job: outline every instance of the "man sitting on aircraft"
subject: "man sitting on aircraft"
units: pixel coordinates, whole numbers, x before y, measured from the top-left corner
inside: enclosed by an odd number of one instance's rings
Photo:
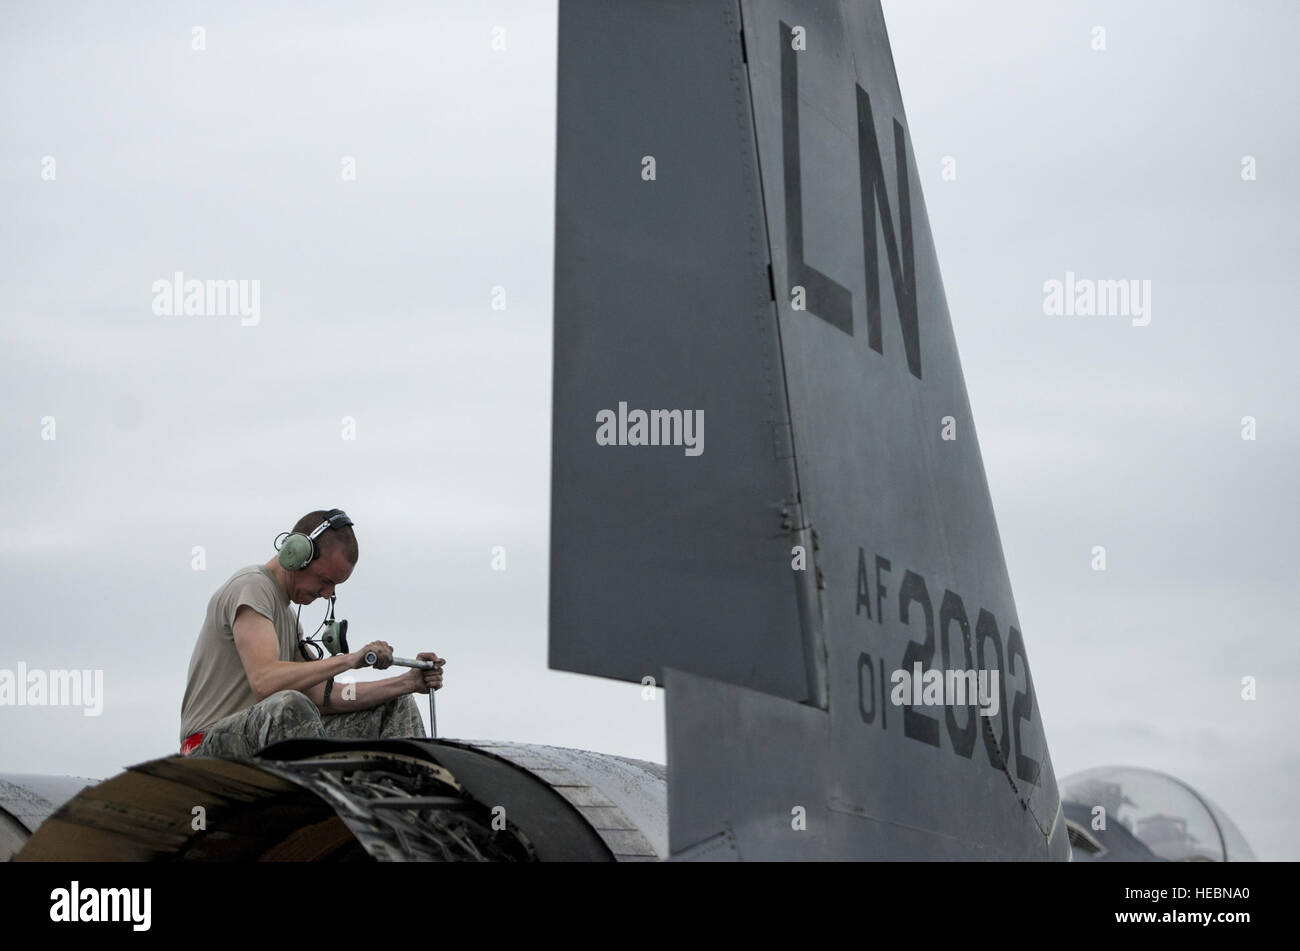
[[[278,556],[263,564],[240,568],[212,597],[190,661],[182,708],[181,753],[249,757],[269,744],[292,738],[391,738],[425,735],[413,694],[441,688],[443,660],[430,651],[416,655],[435,664],[430,670],[412,668],[404,674],[379,681],[347,684],[344,690],[335,689],[334,675],[366,666],[367,651],[377,655],[371,666],[382,669],[392,664],[393,650],[385,641],[374,641],[357,651],[346,653],[346,621],[333,623],[322,638],[333,655],[328,657],[314,639],[303,638],[301,626],[290,611],[290,601],[304,606],[323,596],[332,600],[328,623],[333,621],[334,589],[349,579],[359,554],[351,519],[339,509],[313,511],[300,519],[282,545]]]

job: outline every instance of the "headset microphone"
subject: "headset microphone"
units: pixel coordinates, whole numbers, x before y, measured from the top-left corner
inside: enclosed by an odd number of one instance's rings
[[[331,595],[329,611],[324,623],[324,630],[320,638],[321,642],[331,655],[349,652],[346,636],[348,624],[347,620],[336,620],[334,614],[335,596]]]
[[[327,615],[312,637],[302,637],[299,642],[299,649],[305,660],[319,660],[324,656],[321,647],[331,655],[345,654],[349,652],[347,637],[348,620],[336,620],[334,613],[336,596],[331,595]],[[299,617],[302,611],[299,607]]]

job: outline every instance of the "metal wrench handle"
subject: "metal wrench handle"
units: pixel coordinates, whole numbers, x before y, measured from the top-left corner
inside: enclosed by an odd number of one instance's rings
[[[414,660],[395,656],[392,661],[392,665],[424,669],[433,669],[435,665],[433,661],[421,660]],[[431,687],[428,691],[430,714],[430,722],[431,738],[437,738],[435,699],[435,691]],[[367,651],[363,658],[367,665],[373,665],[377,658],[377,654],[372,651]]]
[[[435,662],[424,660],[417,660],[393,656],[392,665],[423,669],[433,669]],[[377,654],[373,651],[369,651],[364,655],[363,659],[367,665],[373,665],[377,659]]]

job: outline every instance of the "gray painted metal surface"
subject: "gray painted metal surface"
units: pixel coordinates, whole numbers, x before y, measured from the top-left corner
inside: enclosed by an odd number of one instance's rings
[[[489,741],[462,741],[466,744],[504,758],[549,784],[583,815],[619,861],[655,861],[668,858],[668,828],[666,772],[661,764],[590,751],[550,746]]]
[[[807,860],[826,858],[831,853],[826,796],[829,717],[824,710],[669,668],[665,688],[670,704],[667,727],[670,851],[676,860],[720,860],[776,857]],[[803,808],[803,828],[798,828],[796,809]]]
[[[682,667],[800,701],[810,696],[796,587],[806,581],[789,571],[789,530],[797,504],[752,127],[736,6],[682,1],[635,4],[564,0],[559,9],[559,44],[553,439],[549,666],[632,681],[649,676],[662,685],[664,665]],[[597,445],[597,413],[632,409],[703,412],[703,452],[690,457],[684,445]],[[641,178],[645,155],[656,159],[656,180]]]
[[[551,617],[551,666],[634,681],[674,669],[668,691],[671,847],[674,854],[730,830],[739,857],[1069,858],[1056,784],[999,537],[879,3],[780,0],[607,4],[561,0],[560,27]],[[707,441],[702,456],[664,446],[596,445],[596,413],[623,400],[631,408],[705,408]],[[894,672],[919,670],[997,672],[986,717],[971,702],[894,703]],[[805,806],[808,829],[790,835],[793,807]],[[657,180],[642,181],[640,159],[655,156]]]
[[[54,811],[88,785],[93,785],[96,781],[84,778],[26,774],[6,774],[0,777],[0,861],[7,861],[22,848],[31,835]]]
[[[22,824],[29,832],[33,831],[60,806],[84,788],[95,784],[97,780],[80,777],[22,774],[2,774],[0,778],[0,808]]]
[[[739,861],[740,857],[736,844],[734,835],[728,827],[721,832],[673,854],[672,861],[710,862]]]
[[[1058,795],[980,453],[880,4],[763,1],[744,3],[744,24],[798,473],[805,515],[817,537],[831,694],[827,799],[838,815],[926,831],[940,853],[969,842],[972,857],[989,852],[1031,858],[1068,857]],[[977,715],[974,705],[892,706],[893,671],[923,668],[999,671],[997,715]],[[820,291],[799,311],[791,304],[798,284]],[[860,837],[868,846],[891,838],[877,829]]]

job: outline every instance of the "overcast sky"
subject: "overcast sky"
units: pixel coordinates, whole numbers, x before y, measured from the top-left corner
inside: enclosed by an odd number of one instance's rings
[[[382,636],[404,655],[432,649],[450,658],[437,712],[442,735],[555,744],[665,761],[662,697],[645,702],[638,686],[546,669],[556,44],[554,3],[332,4],[10,4],[0,41],[0,287],[0,592],[6,612],[0,667],[103,669],[104,714],[65,708],[0,707],[0,771],[103,776],[174,750],[187,663],[209,596],[236,568],[271,558],[273,537],[311,508],[343,507],[355,518],[362,558],[338,600],[355,645]],[[1108,762],[1152,767],[1177,775],[1223,805],[1261,857],[1300,859],[1297,608],[1296,322],[1300,17],[1292,4],[884,2],[885,15],[1001,535],[1057,776]],[[1043,316],[1043,282],[1079,276],[1151,280],[1152,322]],[[259,320],[154,314],[154,282],[175,274],[260,281]],[[1258,678],[1258,700],[1241,700],[1242,677]],[[1107,548],[1107,571],[1091,570],[1095,545]],[[1241,439],[1241,417],[1256,418],[1257,439]],[[1242,181],[1242,157],[1255,157],[1257,180]],[[491,570],[492,547],[505,547],[506,571]],[[319,605],[303,609],[308,631],[323,615]],[[493,26],[504,26],[505,50],[492,50]]]

